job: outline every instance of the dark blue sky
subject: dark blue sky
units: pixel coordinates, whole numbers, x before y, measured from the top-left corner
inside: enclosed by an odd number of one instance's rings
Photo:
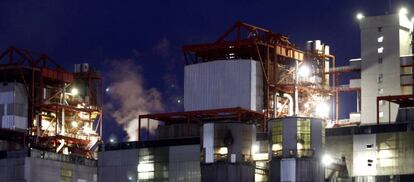
[[[249,0],[230,1],[216,0],[201,1],[191,0],[186,1],[174,0],[152,0],[148,1],[132,0],[113,1],[103,0],[69,0],[65,1],[53,0],[1,0],[0,5],[0,50],[12,45],[31,50],[38,53],[47,53],[67,69],[72,71],[74,63],[88,62],[106,78],[105,73],[112,68],[107,60],[132,59],[142,68],[138,70],[143,77],[145,88],[156,88],[161,92],[166,111],[180,110],[183,106],[173,101],[182,96],[183,68],[184,62],[180,46],[187,44],[209,42],[213,41],[238,20],[273,30],[280,33],[289,35],[292,42],[302,47],[306,40],[319,39],[326,43],[331,45],[331,50],[336,56],[340,65],[346,64],[348,59],[359,57],[360,51],[358,26],[355,17],[356,12],[363,12],[366,16],[383,14],[389,10],[389,0],[323,0],[303,1]],[[105,120],[105,138],[114,133],[122,139],[125,135],[121,127],[117,126],[109,115]],[[414,11],[414,1],[392,1],[391,12],[396,12],[401,5],[407,6],[409,10]],[[343,116],[354,108],[348,99],[344,100],[345,106],[351,106],[344,111]],[[105,79],[105,84],[110,84],[110,79]],[[171,88],[172,83],[177,87]]]

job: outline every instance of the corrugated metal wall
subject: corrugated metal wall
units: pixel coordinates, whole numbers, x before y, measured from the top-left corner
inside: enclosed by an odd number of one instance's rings
[[[184,107],[185,111],[212,109],[238,107],[259,111],[262,111],[263,101],[263,90],[262,73],[261,68],[258,62],[253,60],[220,60],[198,64],[189,65],[185,67],[184,90]]]

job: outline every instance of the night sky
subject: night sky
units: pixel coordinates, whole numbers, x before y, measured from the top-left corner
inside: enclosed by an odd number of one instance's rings
[[[182,103],[176,102],[183,98],[183,70],[184,62],[181,46],[188,44],[213,42],[226,30],[238,20],[290,36],[291,41],[300,47],[304,47],[304,41],[318,39],[331,46],[331,53],[335,54],[339,65],[345,65],[350,58],[360,58],[359,32],[355,14],[361,12],[368,16],[397,12],[398,8],[404,5],[410,11],[411,17],[414,10],[414,1],[393,1],[389,9],[389,0],[317,0],[308,1],[245,0],[234,1],[212,0],[207,1],[153,0],[146,1],[134,0],[111,1],[105,0],[69,0],[65,1],[53,0],[0,0],[0,51],[11,45],[30,50],[35,53],[46,53],[60,64],[69,70],[73,72],[73,64],[87,62],[103,75],[105,85],[110,86],[116,77],[112,76],[120,69],[113,69],[118,65],[122,64],[131,69],[143,81],[141,83],[145,93],[155,91],[160,94],[162,109],[154,107],[148,111],[177,111],[182,110]],[[104,138],[115,136],[120,140],[125,140],[126,134],[109,112],[105,115]],[[347,113],[356,109],[353,99],[342,99],[341,106],[346,106],[340,116],[345,118]],[[113,104],[109,110],[113,111],[122,103],[109,96],[110,92],[105,95],[105,102]]]

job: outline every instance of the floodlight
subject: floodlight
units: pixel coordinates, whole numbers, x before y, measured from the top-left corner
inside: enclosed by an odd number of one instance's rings
[[[365,16],[361,13],[357,13],[356,18],[359,20],[363,19]]]
[[[322,157],[322,161],[321,161],[324,166],[328,166],[332,164],[334,161],[334,159],[332,158],[333,157],[327,154],[326,154]]]
[[[319,102],[316,106],[315,111],[316,113],[315,114],[320,117],[324,118],[328,117],[329,113],[329,107],[326,103],[322,102],[320,104]]]
[[[403,7],[401,9],[400,7],[399,14],[400,16],[405,15],[409,14],[408,13],[408,12],[407,8]]]
[[[71,91],[72,96],[73,95],[77,95],[79,92],[77,88],[72,88]]]
[[[308,68],[310,67],[306,65],[302,65],[299,69],[298,72],[299,76],[304,77],[309,77],[311,72],[310,68]]]
[[[219,153],[222,155],[228,154],[228,148],[226,147],[222,147],[219,149]]]

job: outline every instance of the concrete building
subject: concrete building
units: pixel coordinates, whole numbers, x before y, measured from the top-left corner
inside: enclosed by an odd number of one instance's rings
[[[58,181],[67,182],[96,182],[98,178],[96,160],[92,160],[81,157],[71,156],[33,149],[26,150],[6,151],[0,152],[0,182],[54,182]]]
[[[359,20],[361,36],[361,79],[360,83],[361,93],[361,116],[360,121],[364,124],[371,124],[377,122],[377,112],[373,107],[378,96],[399,95],[405,95],[412,94],[412,67],[403,67],[402,60],[412,56],[412,43],[413,23],[405,13],[397,14],[365,17]],[[390,122],[394,122],[396,118],[398,109],[398,105],[391,103],[390,105],[384,102],[380,102],[379,111],[379,123]]]
[[[341,174],[337,171],[341,167],[332,167],[327,169],[326,176],[334,175],[337,180],[344,178],[350,181],[357,181],[366,182],[371,181],[388,182],[411,181],[414,177],[414,144],[412,140],[414,136],[413,119],[411,122],[375,125],[353,126],[349,127],[331,128],[326,130],[326,153],[332,156],[336,161],[343,160],[343,166],[347,174]]]
[[[129,142],[110,144],[105,145],[101,150],[99,154],[98,169],[98,181],[102,182],[125,181],[137,181],[144,182],[149,181],[194,182],[201,181],[200,156],[200,141],[199,137],[190,137],[190,138],[163,140]]]

